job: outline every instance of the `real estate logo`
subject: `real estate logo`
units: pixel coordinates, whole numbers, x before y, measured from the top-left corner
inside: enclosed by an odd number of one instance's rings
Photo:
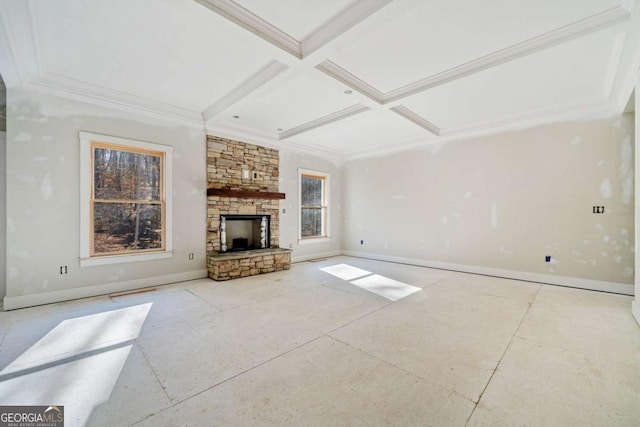
[[[64,406],[0,406],[0,427],[64,427]]]

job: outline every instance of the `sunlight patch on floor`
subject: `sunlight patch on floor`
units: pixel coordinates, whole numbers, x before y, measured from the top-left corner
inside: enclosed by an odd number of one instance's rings
[[[52,405],[65,406],[65,418],[69,425],[84,425],[89,418],[93,408],[108,400],[110,395],[152,305],[150,303],[64,320],[6,367],[0,371],[0,402],[6,405]]]
[[[422,290],[421,288],[406,284],[377,274],[375,274],[349,282],[352,284],[390,300],[395,301],[399,300]]]
[[[401,282],[346,264],[338,264],[321,268],[320,270],[368,291],[376,294],[392,301],[397,301],[423,289]]]

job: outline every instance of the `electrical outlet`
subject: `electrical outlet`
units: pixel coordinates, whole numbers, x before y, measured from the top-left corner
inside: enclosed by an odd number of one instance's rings
[[[363,245],[364,244],[364,240],[360,240],[360,244]]]
[[[68,266],[66,265],[59,267],[59,275],[68,274]]]
[[[189,260],[193,260],[194,258],[194,253],[189,253],[188,256]]]
[[[605,210],[605,207],[603,206],[593,206],[592,211],[592,213],[597,214],[604,214]]]
[[[551,262],[551,256],[547,256],[549,255],[545,256],[545,262],[547,262],[547,263]]]
[[[293,246],[291,242],[289,245],[289,249],[292,249]]]

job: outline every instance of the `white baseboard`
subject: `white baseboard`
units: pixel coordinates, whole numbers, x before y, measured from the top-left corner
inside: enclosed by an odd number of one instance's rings
[[[640,302],[636,297],[636,300],[632,302],[632,313],[634,318],[635,318],[639,325],[640,325]]]
[[[61,290],[20,296],[6,296],[3,301],[3,306],[4,310],[10,310],[52,303],[96,296],[138,289],[147,287],[165,285],[167,284],[204,278],[208,276],[207,269],[202,269],[186,272],[173,274],[112,283]]]
[[[293,255],[291,261],[293,263],[302,262],[316,259],[323,258],[338,256],[342,255],[344,251],[338,250],[323,252],[297,256]]]
[[[393,256],[373,253],[354,251],[342,251],[343,255],[400,263],[447,270],[500,277],[547,284],[614,293],[634,296],[634,285],[614,282],[610,282],[563,276],[507,270],[487,267],[475,266],[443,262]]]

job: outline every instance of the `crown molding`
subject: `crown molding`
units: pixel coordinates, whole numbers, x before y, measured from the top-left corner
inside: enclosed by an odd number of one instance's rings
[[[30,80],[36,78],[39,74],[39,67],[37,61],[37,55],[32,27],[32,19],[29,2],[0,2],[0,23],[5,33],[8,51],[6,55],[9,59],[8,68],[3,63],[2,68],[3,72],[7,68],[10,79],[4,81],[10,86],[17,86],[26,87]]]
[[[493,119],[441,129],[440,140],[445,141],[461,138],[466,138],[516,130],[565,121],[580,120],[595,120],[614,116],[616,112],[613,103],[607,103],[600,99],[588,99],[581,103],[531,110],[508,115],[497,119]]]
[[[273,79],[287,69],[287,65],[281,63],[276,60],[272,60],[267,64],[223,97],[202,112],[202,116],[205,122],[210,120],[220,113],[238,102],[260,87]]]
[[[605,98],[606,99],[610,99],[614,84],[620,65],[625,44],[627,37],[627,33],[619,33],[614,35],[613,46],[606,68],[606,72],[602,88],[602,92]]]
[[[301,50],[301,58],[306,57],[324,46],[342,34],[350,29],[393,1],[394,0],[358,0],[346,7],[324,23],[307,36],[300,42]]]
[[[373,149],[355,151],[345,154],[345,161],[371,157],[377,157],[409,150],[423,148],[428,146],[446,142],[454,142],[525,129],[554,123],[570,121],[603,119],[615,116],[617,112],[614,103],[603,104],[597,101],[590,100],[578,105],[567,105],[550,109],[534,110],[508,116],[495,120],[490,120],[473,124],[442,129],[439,136],[435,138],[426,136],[415,138],[415,137],[393,143],[379,149]]]
[[[397,106],[390,108],[390,110],[410,121],[435,135],[435,136],[439,136],[441,131],[439,127],[424,118],[403,105],[397,105]]]
[[[282,132],[278,136],[279,140],[283,140],[302,133],[346,118],[369,110],[370,108],[362,104],[356,104],[349,107],[300,125]]]
[[[270,43],[299,59],[302,59],[302,50],[300,42],[283,31],[238,4],[231,0],[195,0],[195,1],[222,16],[260,37]]]
[[[37,91],[93,104],[113,109],[176,122],[193,127],[203,128],[202,116],[199,112],[170,104],[160,102],[133,95],[50,73],[45,73],[44,78],[28,83],[25,89]]]
[[[297,142],[289,141],[284,143],[277,139],[277,135],[234,123],[223,121],[224,122],[210,123],[205,126],[206,133],[209,135],[214,135],[239,141],[280,150],[290,150],[301,153],[323,158],[331,161],[337,164],[343,161],[341,156],[333,151],[326,150]]]

